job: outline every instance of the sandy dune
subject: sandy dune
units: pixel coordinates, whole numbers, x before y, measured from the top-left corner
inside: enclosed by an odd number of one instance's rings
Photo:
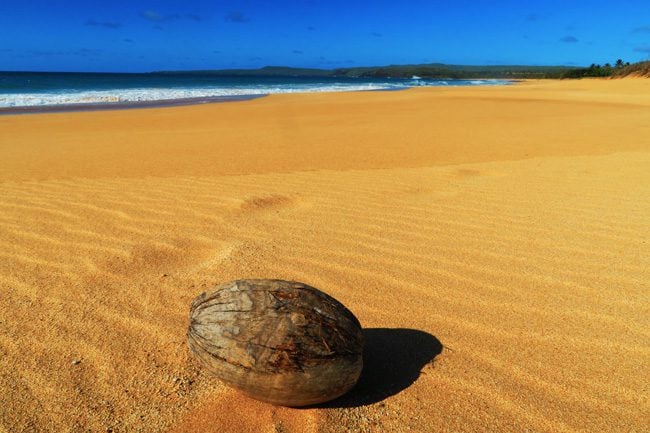
[[[247,102],[160,109],[0,117],[0,431],[339,432],[646,431],[650,412],[650,79],[524,83],[505,88],[466,88],[313,95],[278,95]],[[278,408],[244,397],[203,373],[189,356],[184,337],[190,300],[203,290],[230,279],[257,277],[296,279],[321,288],[345,303],[367,329],[368,370],[356,392],[323,408],[299,409]]]

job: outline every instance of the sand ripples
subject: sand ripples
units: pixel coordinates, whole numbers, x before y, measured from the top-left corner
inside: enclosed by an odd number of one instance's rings
[[[3,411],[4,424],[71,429],[82,425],[105,429],[126,413],[142,416],[119,421],[125,427],[146,429],[146,418],[155,417],[157,426],[171,425],[183,409],[202,397],[208,408],[229,391],[199,374],[187,356],[183,339],[187,306],[197,292],[229,278],[270,276],[303,280],[324,288],[347,303],[367,325],[407,326],[434,334],[449,348],[408,391],[398,395],[390,404],[400,406],[404,394],[442,408],[436,417],[454,416],[454,405],[489,417],[496,427],[516,426],[540,430],[576,431],[586,424],[611,431],[611,416],[634,420],[643,405],[639,363],[648,359],[647,300],[648,244],[647,203],[634,199],[650,162],[643,153],[612,156],[485,164],[463,168],[400,169],[363,172],[328,172],[234,177],[26,183],[3,184],[0,203],[2,259],[0,278],[3,294],[3,371],[15,371],[13,378],[4,377],[5,403],[31,395],[30,411]],[[549,193],[555,175],[573,172],[576,166],[592,169],[592,175],[562,176],[565,198]],[[282,426],[273,410],[248,401],[246,408]],[[332,409],[352,427],[361,425],[352,414],[369,408]],[[53,410],[36,415],[40,401],[55,401]],[[319,414],[307,412],[303,423],[318,425]],[[624,176],[616,173],[617,164],[629,167]],[[174,428],[192,426],[191,416]],[[592,185],[611,186],[596,194]],[[609,209],[607,201],[616,201],[616,211]],[[624,187],[629,183],[637,184],[637,192]],[[494,170],[509,175],[481,175]]]
[[[650,248],[649,153],[630,152],[596,156],[541,157],[526,160],[431,167],[339,171],[327,170],[267,174],[14,181],[0,182],[0,431],[221,431],[234,424],[239,431],[405,431],[533,431],[643,431],[649,412],[646,365],[650,364]],[[194,296],[225,280],[256,277],[296,279],[326,290],[352,308],[366,328],[413,328],[436,337],[445,347],[411,385],[384,400],[297,411],[268,406],[239,395],[203,373],[190,358],[184,341],[188,308]],[[416,353],[403,355],[402,362],[419,359]]]

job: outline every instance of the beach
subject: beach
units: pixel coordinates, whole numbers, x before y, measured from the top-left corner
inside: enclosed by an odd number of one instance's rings
[[[524,81],[511,86],[408,89],[400,91],[270,95],[249,101],[129,110],[0,116],[0,431],[201,432],[518,432],[646,432],[649,416],[650,310],[650,79],[633,78],[616,80]],[[347,305],[366,330],[367,370],[357,391],[325,406],[299,409],[274,407],[248,398],[206,373],[190,355],[185,339],[190,301],[221,282],[241,278],[274,278],[300,281],[321,289]]]

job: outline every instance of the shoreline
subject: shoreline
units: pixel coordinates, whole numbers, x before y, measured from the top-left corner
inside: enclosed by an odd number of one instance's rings
[[[139,101],[99,102],[59,104],[31,105],[0,107],[0,116],[11,115],[56,113],[101,111],[158,108],[233,102],[239,102],[257,99],[271,95],[284,94],[316,94],[362,92],[391,92],[402,91],[417,88],[429,88],[470,87],[498,87],[516,84],[518,80],[499,80],[495,79],[492,81],[504,81],[499,84],[453,85],[407,86],[396,88],[359,89],[339,91],[320,91],[288,92],[284,93],[274,92],[255,94],[219,96],[207,96],[183,98]],[[490,81],[490,79],[480,79],[480,81]]]
[[[0,116],[0,150],[6,166],[0,170],[0,180],[15,180],[84,177],[166,177],[198,174],[197,167],[224,175],[315,170],[341,170],[432,166],[565,155],[585,155],[645,149],[646,143],[638,140],[620,141],[623,131],[638,130],[635,122],[648,118],[641,107],[650,105],[647,89],[650,81],[530,81],[511,86],[420,87],[398,92],[348,92],[275,94],[240,104],[195,104],[159,109],[89,111]],[[486,120],[487,113],[501,113],[511,120],[502,127]],[[561,114],[577,128],[558,129],[555,120]],[[609,126],[612,113],[624,116],[619,130]],[[482,125],[480,139],[467,124]],[[71,165],[62,155],[74,155],[76,163]],[[150,142],[150,146],[141,146],[143,138]],[[286,119],[291,119],[292,128],[287,126]],[[214,146],[216,136],[220,145]]]
[[[257,95],[218,96],[210,97],[201,97],[143,101],[106,102],[92,103],[84,103],[49,105],[41,105],[10,107],[0,107],[0,116],[9,115],[37,114],[79,112],[87,112],[117,110],[175,107],[183,106],[245,101],[257,99],[268,96],[268,94],[261,94]]]

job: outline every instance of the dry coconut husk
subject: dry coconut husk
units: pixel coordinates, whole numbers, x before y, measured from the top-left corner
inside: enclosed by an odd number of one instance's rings
[[[277,280],[238,280],[217,286],[213,291],[199,295],[191,305],[188,341],[191,351],[207,369],[223,381],[256,399],[284,406],[302,406],[322,403],[343,395],[356,384],[362,369],[363,336],[359,321],[345,306],[330,296],[306,284]]]

